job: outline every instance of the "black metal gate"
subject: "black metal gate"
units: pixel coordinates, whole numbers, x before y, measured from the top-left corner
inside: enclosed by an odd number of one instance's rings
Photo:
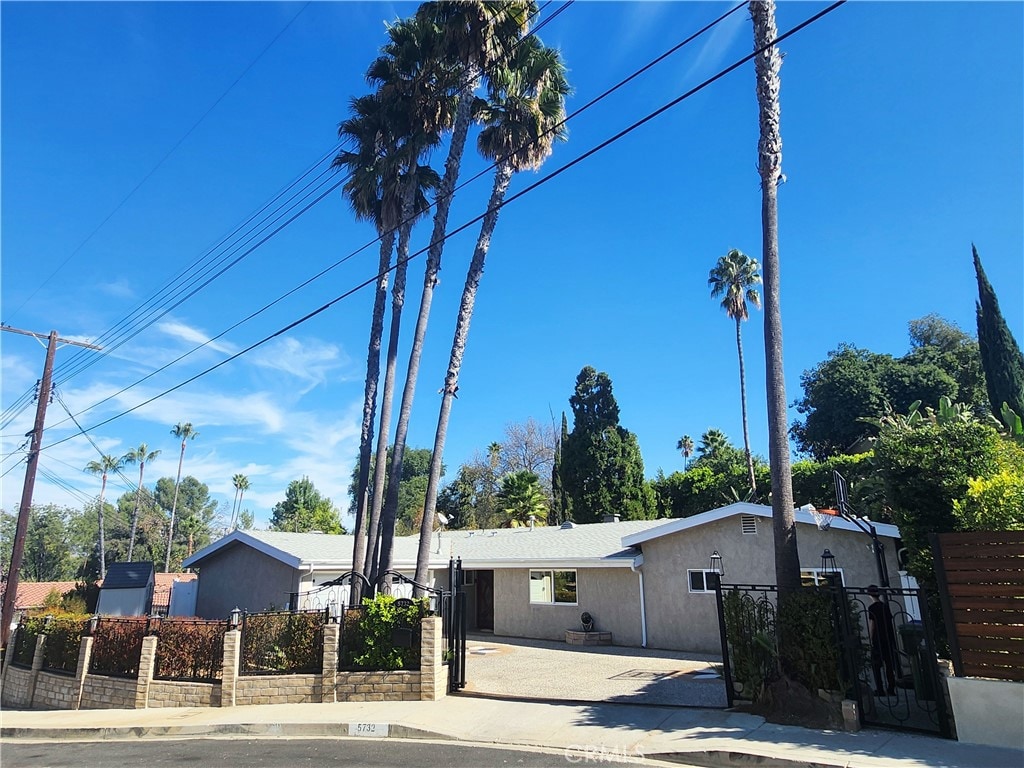
[[[805,587],[800,590],[804,637],[791,637],[783,644],[777,619],[779,596],[776,585],[722,585],[717,578],[711,580],[715,587],[722,644],[723,666],[728,702],[731,707],[736,697],[754,699],[790,660],[814,654],[816,681],[833,680],[844,697],[857,701],[861,725],[931,733],[951,737],[945,699],[925,597],[921,589],[843,587],[840,583],[825,587]],[[816,688],[820,684],[801,680],[807,687]]]
[[[467,627],[466,614],[467,603],[461,559],[449,561],[449,590],[443,595],[442,604],[443,633],[447,642],[446,658],[449,666],[449,677],[448,688],[449,692],[458,692],[466,687],[466,631]]]

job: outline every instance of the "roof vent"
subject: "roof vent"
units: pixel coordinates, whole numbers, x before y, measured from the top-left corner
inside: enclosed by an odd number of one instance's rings
[[[569,529],[574,528],[576,524],[572,520],[567,520],[559,526],[562,529]]]
[[[757,535],[757,517],[753,515],[741,515],[741,530],[744,535]]]
[[[604,514],[602,522],[607,523],[616,523],[620,522],[620,515],[616,514]]]

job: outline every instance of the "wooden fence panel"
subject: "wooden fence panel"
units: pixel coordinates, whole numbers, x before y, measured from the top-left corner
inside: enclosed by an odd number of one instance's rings
[[[1007,680],[1024,681],[1024,531],[932,534],[931,539],[940,592],[956,674]]]

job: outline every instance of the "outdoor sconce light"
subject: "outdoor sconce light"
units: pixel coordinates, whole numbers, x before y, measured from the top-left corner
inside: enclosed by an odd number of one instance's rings
[[[53,614],[47,614],[44,619],[44,627],[48,628],[52,623],[54,618]]]
[[[720,575],[718,576],[724,575],[723,563],[722,558],[718,551],[714,550],[710,557],[710,566],[709,570]]]
[[[98,614],[94,614],[88,621],[88,630],[90,636],[94,636],[96,632],[98,626],[99,618],[100,618]]]
[[[823,552],[821,558],[821,570],[824,575],[834,575],[838,573],[835,556],[826,548]]]
[[[237,606],[229,612],[229,625],[231,629],[235,629],[239,626],[241,615],[240,609]]]

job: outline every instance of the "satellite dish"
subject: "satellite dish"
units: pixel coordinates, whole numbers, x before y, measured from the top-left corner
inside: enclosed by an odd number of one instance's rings
[[[441,513],[436,513],[436,517],[442,525],[447,525],[449,522],[449,518],[445,515]]]

